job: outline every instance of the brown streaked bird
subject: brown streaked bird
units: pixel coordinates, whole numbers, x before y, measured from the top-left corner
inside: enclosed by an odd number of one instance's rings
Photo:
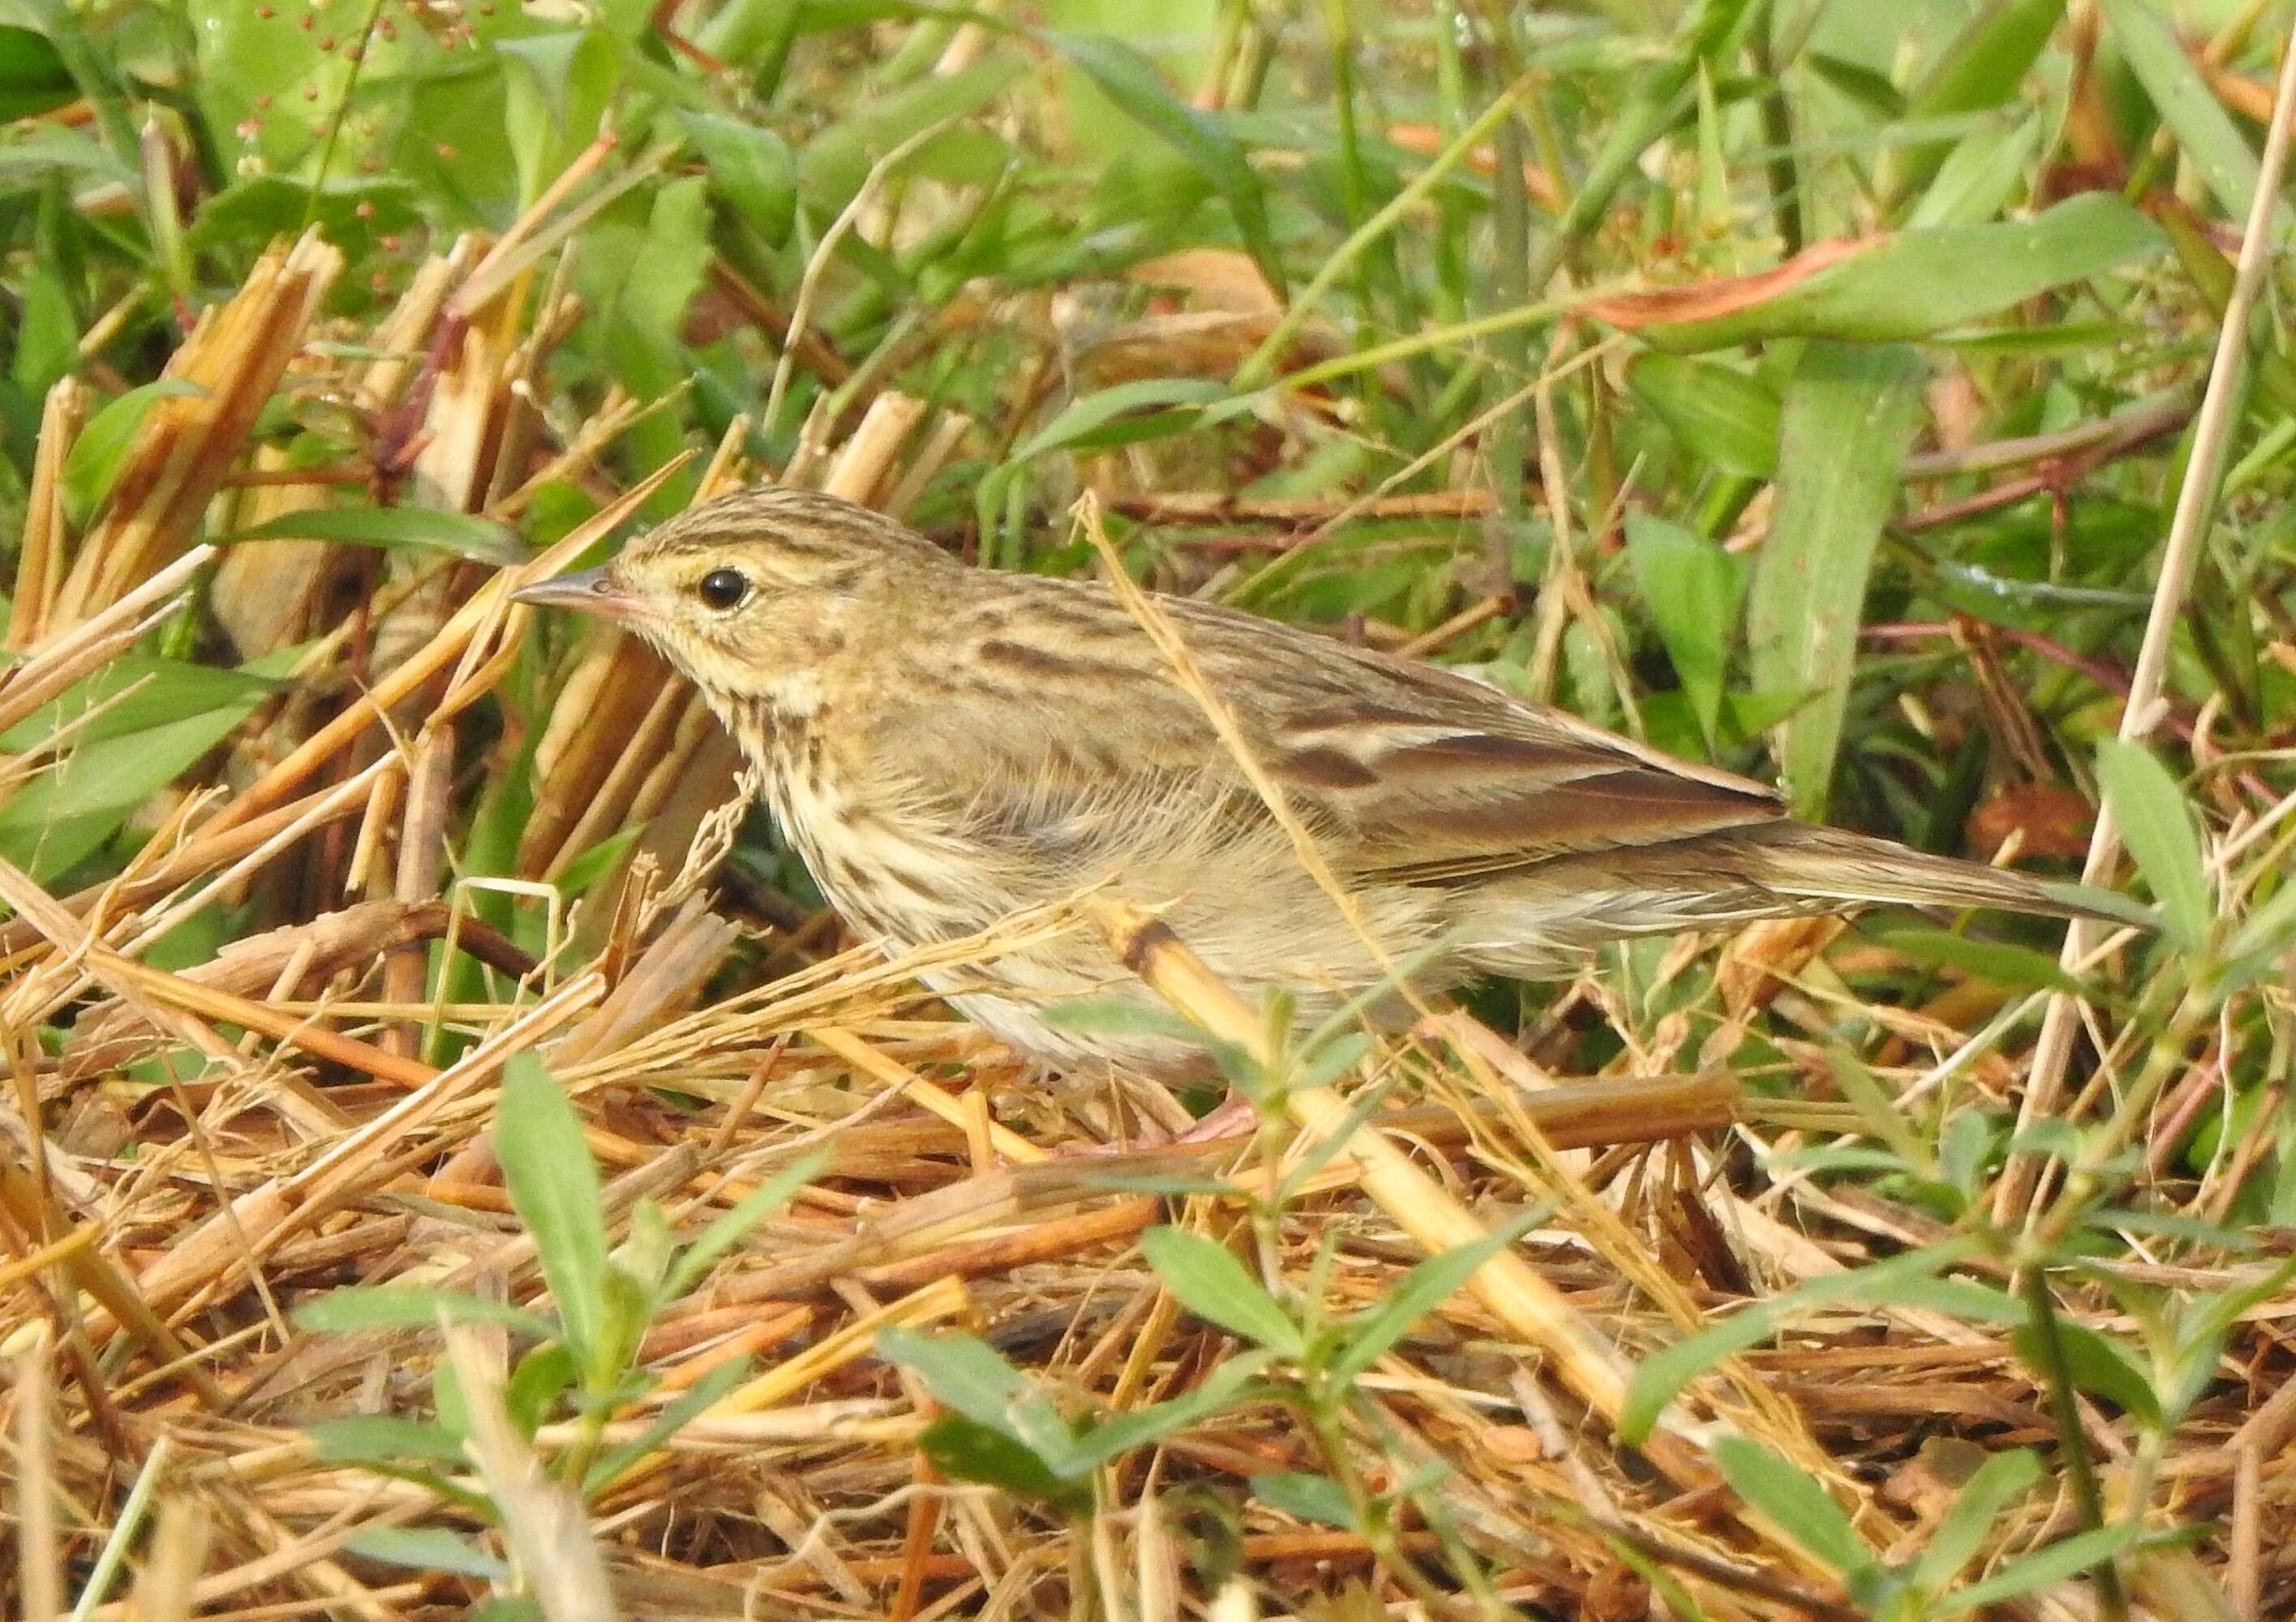
[[[764,778],[774,813],[824,894],[853,927],[889,953],[957,938],[1095,883],[1163,915],[1209,966],[1247,998],[1275,986],[1299,992],[1308,1018],[1382,981],[1387,963],[1421,963],[1429,988],[1484,972],[1541,979],[1603,940],[1888,903],[2093,915],[2030,878],[1791,819],[1768,787],[1667,757],[1578,719],[1433,667],[1346,646],[1300,629],[1185,598],[1156,600],[1377,940],[1376,951],[1325,892],[1143,626],[1107,586],[1095,582],[975,570],[890,519],[822,493],[765,487],[707,502],[642,537],[606,567],[525,587],[519,599],[600,614],[641,634],[695,684]],[[1059,1067],[1106,1061],[1168,1078],[1201,1072],[1201,1053],[1173,1037],[1065,1030],[1043,1017],[1049,1002],[1091,994],[1152,1001],[1090,932],[1078,931],[935,983],[965,1013],[1021,1051]]]

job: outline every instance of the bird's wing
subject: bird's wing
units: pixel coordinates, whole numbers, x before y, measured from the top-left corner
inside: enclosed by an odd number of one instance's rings
[[[1188,610],[1185,616],[1210,685],[1239,707],[1267,766],[1287,791],[1321,810],[1321,821],[1340,835],[1347,866],[1423,884],[1441,883],[1506,872],[1557,857],[1660,846],[1778,821],[1784,813],[1775,791],[1734,775],[1677,761],[1573,717],[1435,668],[1334,645],[1287,627]],[[1249,679],[1273,668],[1283,679]]]
[[[1783,813],[1772,791],[1729,774],[1676,761],[1566,715],[1431,667],[1356,650],[1304,630],[1189,600],[1160,599],[1214,697],[1236,718],[1250,751],[1342,869],[1431,885],[1505,872],[1560,856],[1660,845],[1777,820]],[[954,606],[902,693],[871,730],[870,754],[962,824],[964,838],[1031,847],[1038,856],[1092,845],[1130,817],[1166,825],[1198,817],[1264,831],[1268,814],[1242,768],[1145,633],[1106,592],[1075,582],[1032,579],[1021,586],[1028,614]]]

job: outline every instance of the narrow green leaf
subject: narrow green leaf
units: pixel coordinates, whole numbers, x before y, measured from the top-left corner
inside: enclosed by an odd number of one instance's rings
[[[1645,1358],[1631,1379],[1619,1423],[1620,1435],[1630,1444],[1640,1444],[1664,1409],[1689,1383],[1727,1357],[1772,1339],[1793,1316],[1810,1308],[1848,1299],[1890,1303],[1898,1288],[1906,1281],[1928,1278],[1956,1264],[1974,1247],[1974,1241],[1964,1238],[1898,1256],[1857,1270],[1814,1278],[1777,1295],[1752,1303],[1704,1331]]]
[[[397,1460],[417,1459],[460,1469],[469,1466],[461,1439],[441,1424],[381,1414],[360,1414],[315,1423],[302,1428],[314,1444],[316,1459],[325,1463],[366,1463]]]
[[[2259,161],[2187,53],[2167,16],[2145,0],[2103,0],[2102,9],[2115,43],[2161,119],[2217,197],[2235,219],[2246,217],[2259,180]]]
[[[1226,203],[1245,248],[1279,293],[1284,286],[1283,271],[1269,226],[1265,195],[1242,145],[1217,117],[1191,107],[1172,92],[1152,61],[1130,46],[1111,37],[1046,31],[1039,36],[1091,78],[1113,103],[1185,158]]]
[[[776,246],[788,240],[798,193],[798,164],[787,143],[776,133],[762,126],[702,111],[684,111],[677,117],[708,166],[712,183],[742,219],[768,242]]]
[[[1275,1471],[1251,1476],[1247,1483],[1253,1497],[1275,1509],[1308,1523],[1328,1525],[1353,1532],[1362,1528],[1343,1488],[1328,1476],[1294,1471]]]
[[[1377,1305],[1358,1315],[1346,1325],[1343,1348],[1331,1366],[1334,1381],[1351,1382],[1390,1350],[1412,1326],[1460,1290],[1484,1263],[1513,1243],[1538,1219],[1537,1212],[1509,1223],[1478,1240],[1415,1264]]]
[[[1226,1360],[1194,1388],[1181,1397],[1117,1415],[1087,1429],[1058,1470],[1065,1477],[1080,1477],[1137,1447],[1178,1432],[1207,1417],[1266,1396],[1267,1389],[1255,1384],[1257,1376],[1273,1358],[1274,1353],[1257,1348]]]
[[[522,562],[530,554],[511,532],[493,521],[468,513],[415,506],[320,508],[289,513],[217,538],[217,545],[237,545],[280,539],[314,540],[433,553],[502,564]]]
[[[291,1315],[300,1327],[315,1332],[341,1333],[437,1327],[443,1322],[493,1324],[542,1340],[557,1335],[557,1326],[540,1315],[509,1305],[457,1292],[406,1286],[353,1286],[337,1290],[297,1305]]]
[[[1227,1249],[1210,1240],[1172,1226],[1159,1226],[1142,1235],[1142,1249],[1152,1268],[1177,1299],[1196,1315],[1286,1356],[1298,1356],[1306,1349],[1301,1331],[1274,1298]]]
[[[750,1372],[747,1359],[740,1359],[718,1365],[660,1410],[645,1429],[628,1442],[601,1455],[585,1474],[581,1490],[586,1497],[594,1497],[652,1454],[677,1432],[734,1389]]]
[[[1001,1433],[1030,1452],[1049,1472],[1060,1473],[1072,1455],[1075,1430],[1037,1388],[985,1341],[966,1333],[946,1333],[928,1337],[895,1326],[881,1331],[875,1343],[879,1355],[916,1371],[939,1401],[970,1420]]]
[[[1909,1574],[1912,1584],[1922,1592],[1937,1593],[1956,1578],[1993,1538],[2000,1517],[2038,1482],[2041,1472],[2037,1458],[2030,1450],[2019,1449],[1990,1456],[1968,1479],[1915,1561]]]
[[[689,1293],[721,1257],[740,1242],[756,1225],[783,1207],[828,1166],[832,1155],[825,1148],[808,1155],[778,1170],[732,1208],[719,1216],[678,1256],[660,1293],[660,1301],[674,1301]]]
[[[355,1531],[345,1540],[344,1548],[350,1552],[404,1568],[427,1572],[446,1573],[496,1582],[509,1582],[512,1575],[507,1563],[470,1544],[462,1536],[443,1528],[412,1528],[370,1527]]]
[[[94,516],[110,493],[127,453],[147,416],[161,399],[196,395],[202,392],[196,385],[181,380],[164,378],[131,389],[106,404],[87,423],[66,455],[62,481],[68,509],[83,522]]]
[[[118,832],[131,813],[201,760],[250,716],[276,684],[234,673],[218,681],[209,676],[168,675],[123,700],[119,708],[151,723],[130,732],[115,732],[119,721],[109,714],[90,726],[101,737],[70,743],[61,759],[37,772],[0,807],[0,853],[43,881],[79,863]],[[100,677],[84,685],[91,694],[103,690]],[[77,705],[53,712],[66,717]]]
[[[2117,196],[2087,193],[2024,220],[1885,233],[1829,262],[1803,261],[1793,276],[1665,292],[1595,299],[1587,307],[1592,315],[1632,331],[1654,348],[1691,353],[1789,336],[1873,343],[1930,337],[2016,305],[2058,286],[2091,278],[2160,252],[2167,242],[2161,229]]]
[[[1905,113],[1909,121],[1931,120],[1983,111],[2004,104],[2016,97],[2062,18],[2066,0],[1997,0],[1976,12],[1908,99]],[[1896,195],[1901,197],[1929,184],[1948,149],[1944,142],[1909,144],[1895,154]]]
[[[2160,759],[2144,747],[2115,739],[2099,744],[2098,772],[2107,807],[2159,905],[2170,934],[2185,947],[2196,949],[2209,936],[2216,915],[2197,835],[2185,797]]]
[[[1815,76],[1845,97],[1884,122],[1902,119],[1906,114],[1906,97],[1886,76],[1868,67],[1822,51],[1808,51],[1800,60]]]
[[[1890,949],[1918,962],[1954,969],[1971,977],[2012,988],[2047,989],[2079,995],[2084,990],[2079,980],[2063,971],[2054,955],[2028,947],[1980,939],[1934,928],[1895,927],[1870,930],[1874,939]]]
[[[1011,1405],[1030,1395],[1029,1381],[1013,1365],[977,1337],[961,1333],[928,1336],[894,1325],[880,1331],[874,1345],[880,1356],[917,1372],[939,1403],[980,1422],[1003,1428]]]
[[[267,659],[236,670],[199,665],[133,650],[118,656],[0,735],[0,752],[17,756],[33,751],[65,725],[75,724],[68,748],[79,749],[219,709],[235,709],[287,690],[288,684],[264,672],[275,667]],[[87,712],[100,707],[102,712],[89,718]]]
[[[1933,1602],[1923,1613],[1925,1619],[1943,1619],[2037,1592],[2103,1563],[2133,1544],[2143,1531],[2140,1522],[2128,1521],[2081,1532],[1999,1569],[1992,1576]]]
[[[808,209],[826,219],[846,206],[863,186],[873,163],[920,133],[934,126],[970,117],[985,110],[1029,68],[1013,53],[992,53],[952,74],[929,74],[877,95],[856,98],[797,150],[800,193]],[[926,155],[921,152],[909,160],[914,165]]]
[[[1202,379],[1149,378],[1117,384],[1079,397],[1014,449],[1009,460],[1019,463],[1052,450],[1091,450],[1141,441],[1185,430],[1197,422],[1202,407],[1229,397],[1226,385]]]
[[[2060,1315],[2054,1326],[2076,1388],[2114,1403],[2147,1427],[2157,1428],[2161,1421],[2161,1405],[2145,1372],[2122,1348],[2097,1331]],[[2044,1372],[2048,1366],[2037,1329],[2029,1322],[2013,1331],[2012,1343],[2029,1368]]]
[[[600,1361],[612,1335],[607,1280],[608,1251],[597,1173],[572,1102],[529,1052],[508,1061],[494,1140],[512,1206],[528,1229],[570,1344],[581,1358],[587,1380],[599,1380],[610,1374]]]
[[[1778,459],[1781,405],[1776,394],[1755,374],[1718,362],[1696,360],[1653,350],[1635,356],[1628,367],[1628,384],[1636,399],[1652,411],[1685,448],[1726,471],[1760,479],[1775,476]]]
[[[1996,218],[2021,191],[2046,133],[2043,114],[2036,113],[2006,126],[1991,119],[1953,148],[1906,221],[1909,229],[1975,225]]]
[[[1744,591],[1745,571],[1718,544],[1657,515],[1635,510],[1627,516],[1627,548],[1629,566],[1710,751],[1717,743],[1729,656]]]
[[[1775,746],[1782,777],[1794,814],[1816,821],[1823,818],[1849,697],[1870,565],[1898,488],[1899,471],[1921,418],[1923,367],[1908,349],[1811,343],[1802,355],[1786,394],[1775,517],[1756,566],[1747,612],[1751,684],[1758,690],[1808,692],[1813,696],[1779,725]]]
[[[939,1471],[952,1479],[989,1486],[1023,1497],[1049,1503],[1069,1513],[1077,1513],[1090,1506],[1090,1486],[1056,1474],[1036,1453],[999,1429],[958,1413],[936,1419],[918,1438],[919,1449]]]
[[[1841,1577],[1850,1577],[1876,1567],[1876,1557],[1823,1486],[1799,1467],[1757,1443],[1742,1437],[1723,1436],[1710,1449],[1716,1465],[1741,1497]]]

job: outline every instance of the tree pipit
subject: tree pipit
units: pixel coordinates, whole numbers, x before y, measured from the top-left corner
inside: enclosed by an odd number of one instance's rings
[[[1153,600],[1203,682],[1192,692],[1143,621],[1102,583],[972,569],[892,520],[818,492],[765,487],[709,501],[642,537],[606,567],[524,587],[521,601],[578,609],[627,625],[692,679],[763,777],[775,815],[824,894],[855,929],[889,954],[980,932],[1016,910],[1060,901],[1091,885],[1161,915],[1212,970],[1247,1000],[1283,987],[1312,1020],[1407,965],[1418,990],[1484,973],[1546,978],[1610,939],[1887,904],[2101,915],[2027,877],[1790,818],[1770,788],[1664,754],[1463,676],[1198,601]],[[1090,930],[930,981],[961,1010],[1024,1053],[1061,1068],[1112,1064],[1170,1081],[1203,1074],[1204,1050],[1161,1030],[1078,1029],[1046,1020],[1048,1005],[1084,995],[1153,1002]],[[1285,815],[1279,816],[1208,714],[1201,692],[1215,695]],[[1303,831],[1325,872],[1301,858]]]

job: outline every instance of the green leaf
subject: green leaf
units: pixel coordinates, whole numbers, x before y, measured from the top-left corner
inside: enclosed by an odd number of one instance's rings
[[[314,1444],[316,1459],[322,1463],[365,1463],[415,1458],[463,1470],[470,1464],[461,1439],[441,1424],[381,1414],[361,1414],[317,1422],[302,1428]]]
[[[2079,980],[2064,971],[2054,956],[2029,947],[1979,939],[1937,928],[1892,927],[1870,930],[1874,939],[1893,951],[1919,962],[1954,969],[1972,977],[2011,988],[2055,990],[2080,995],[2084,989]]]
[[[2088,193],[2022,220],[1882,234],[1831,260],[1808,259],[1732,288],[1713,286],[1592,301],[1588,313],[1635,332],[1652,347],[1689,353],[1791,336],[1872,343],[1929,337],[2016,305],[2061,285],[2088,279],[2160,251],[2167,242],[2161,229],[2117,196]]]
[[[986,1343],[969,1334],[922,1335],[898,1325],[881,1331],[875,1343],[879,1356],[917,1371],[939,1402],[982,1423],[1004,1428],[1009,1407],[1034,1394],[1025,1376]]]
[[[406,1286],[355,1286],[340,1289],[299,1304],[291,1315],[300,1327],[315,1332],[342,1333],[438,1327],[442,1322],[493,1324],[539,1339],[549,1339],[558,1333],[557,1326],[539,1315],[510,1305],[452,1291]]]
[[[773,246],[787,241],[792,224],[798,193],[798,163],[786,142],[770,129],[741,120],[697,111],[679,113],[680,123],[708,166],[712,184],[743,221]]]
[[[566,1095],[531,1052],[513,1056],[506,1067],[494,1142],[512,1206],[530,1233],[546,1282],[565,1325],[565,1337],[582,1361],[587,1383],[602,1382],[616,1372],[603,1365],[613,1332],[607,1275],[609,1266],[598,1178],[578,1117]]]
[[[54,44],[43,34],[27,27],[0,26],[0,122],[12,122],[49,112],[77,99],[80,91]]]
[[[1758,1443],[1735,1435],[1718,1438],[1710,1448],[1713,1460],[1734,1490],[1747,1503],[1841,1577],[1850,1577],[1876,1567],[1876,1557],[1821,1484],[1800,1468]]]
[[[659,1295],[663,1302],[675,1301],[691,1291],[718,1260],[740,1242],[756,1225],[782,1208],[831,1162],[831,1151],[825,1149],[808,1154],[777,1171],[732,1208],[719,1216],[678,1256]]]
[[[1776,752],[1790,805],[1798,816],[1822,821],[1848,702],[1871,562],[1898,492],[1900,468],[1922,417],[1923,366],[1908,349],[1812,343],[1800,359],[1784,403],[1775,516],[1757,562],[1747,611],[1751,680],[1757,690],[1808,692],[1814,696],[1785,719],[1776,733]]]
[[[2267,971],[2296,938],[2296,876],[2284,876],[2279,889],[2243,920],[2226,954],[2234,975],[2243,981]]]
[[[44,881],[78,864],[117,833],[131,813],[192,768],[252,714],[275,684],[235,676],[219,682],[177,665],[174,673],[123,700],[119,708],[151,723],[124,733],[110,715],[90,725],[94,741],[69,742],[62,758],[38,771],[0,807],[0,854]],[[102,691],[101,676],[86,684],[90,693]]]
[[[1361,1525],[1340,1484],[1327,1476],[1297,1471],[1276,1471],[1250,1476],[1248,1484],[1252,1496],[1277,1510],[1308,1522],[1332,1526],[1353,1532],[1361,1531]]]
[[[1777,465],[1781,406],[1776,394],[1755,374],[1717,362],[1691,359],[1660,351],[1646,351],[1633,357],[1627,373],[1629,389],[1687,450],[1726,471],[1765,480],[1775,476]]]
[[[1915,1561],[1909,1574],[1913,1585],[1926,1593],[1937,1593],[1955,1578],[1980,1553],[1995,1535],[1997,1525],[2011,1506],[2032,1489],[2042,1474],[2038,1460],[2030,1450],[2019,1449],[1990,1456],[1967,1480]]]
[[[490,520],[458,512],[414,506],[318,508],[288,513],[217,538],[217,545],[236,545],[289,539],[371,545],[390,549],[432,553],[501,564],[522,563],[530,554],[512,533]]]
[[[184,234],[185,246],[195,251],[226,253],[241,244],[297,233],[309,223],[356,261],[373,250],[380,236],[418,229],[423,221],[423,193],[403,178],[392,176],[337,177],[316,187],[307,179],[286,175],[262,174],[239,178],[202,202]]]
[[[163,398],[197,395],[204,391],[183,380],[163,378],[131,389],[108,403],[90,420],[66,455],[62,481],[68,509],[83,524],[95,514],[109,494],[135,435],[152,409]]]
[[[2258,160],[2186,53],[2167,17],[2144,0],[2103,0],[2102,9],[2120,53],[2162,120],[2221,203],[2236,219],[2246,217],[2259,177]]]
[[[1204,406],[1227,399],[1231,391],[1223,384],[1201,379],[1146,378],[1113,385],[1075,398],[1050,422],[1015,448],[1009,460],[1019,463],[1052,450],[1092,450],[1134,443],[1185,430],[1197,422]]]
[[[1637,1367],[1630,1381],[1618,1426],[1620,1436],[1635,1446],[1646,1438],[1660,1414],[1689,1383],[1727,1357],[1772,1339],[1793,1316],[1810,1308],[1850,1299],[1889,1305],[1905,1282],[1931,1277],[1956,1263],[1976,1247],[1973,1239],[1963,1238],[1908,1252],[1860,1269],[1814,1278],[1777,1295],[1754,1302],[1704,1331],[1649,1356]]]
[[[1313,1091],[1331,1086],[1357,1069],[1374,1046],[1372,1037],[1362,1032],[1337,1032],[1300,1056],[1285,1084],[1294,1091]]]
[[[2055,1318],[2055,1332],[2077,1389],[2112,1402],[2148,1427],[2158,1429],[2162,1416],[2160,1401],[2143,1369],[2122,1348],[2095,1331],[2060,1315]],[[2051,1367],[2038,1329],[2030,1320],[2013,1333],[2012,1343],[2028,1367],[2046,1376]]]
[[[2062,18],[2066,0],[2000,0],[1979,9],[1906,102],[1906,117],[1909,122],[1940,119],[1991,110],[2015,99]],[[1947,151],[1945,142],[1909,144],[1897,153],[1898,197],[1922,187],[1935,175],[1943,179],[1938,162]]]
[[[1177,1433],[1213,1414],[1268,1395],[1266,1388],[1255,1384],[1259,1373],[1273,1360],[1274,1353],[1258,1348],[1225,1360],[1193,1389],[1179,1397],[1117,1415],[1087,1428],[1066,1458],[1057,1462],[1058,1471],[1064,1477],[1080,1477],[1139,1446]]]
[[[234,670],[193,664],[159,655],[133,651],[119,655],[0,735],[0,753],[20,755],[32,751],[64,727],[78,721],[65,748],[75,749],[142,732],[208,712],[252,704],[287,690],[287,684],[264,672],[277,666],[269,659]]]
[[[2036,1592],[2103,1564],[2135,1542],[2143,1531],[2142,1523],[2128,1521],[2081,1532],[1997,1569],[1989,1577],[1931,1604],[1923,1613],[1925,1619],[1942,1619]]]
[[[1032,1382],[988,1344],[970,1334],[952,1333],[927,1337],[894,1325],[880,1331],[875,1344],[880,1356],[916,1371],[938,1401],[975,1422],[996,1430],[1030,1452],[1048,1471],[1061,1472],[1072,1455],[1076,1430]]]
[[[748,1359],[739,1359],[718,1365],[660,1411],[645,1429],[628,1442],[602,1454],[585,1473],[582,1488],[585,1497],[594,1497],[645,1459],[686,1425],[726,1396],[749,1373]]]
[[[2046,132],[2044,116],[2037,113],[2007,126],[1990,119],[1953,149],[1906,221],[1910,229],[1974,225],[1996,218],[2024,185],[2029,169],[2038,152]]]
[[[1700,0],[1696,5],[1682,8],[1671,39],[1649,59],[1603,141],[1574,188],[1570,203],[1554,226],[1554,236],[1565,241],[1591,231],[1609,209],[1619,186],[1634,169],[1646,150],[1676,123],[1679,108],[1701,65],[1718,60],[1732,44],[1750,11],[1750,0]],[[1751,7],[1758,16],[1767,18],[1768,7]]]
[[[1306,1347],[1300,1329],[1228,1249],[1209,1239],[1168,1225],[1151,1229],[1141,1237],[1143,1253],[1165,1286],[1180,1303],[1197,1316],[1289,1356],[1298,1357]]]
[[[838,119],[803,143],[797,155],[800,194],[809,209],[828,217],[845,207],[865,184],[873,162],[931,127],[980,112],[1027,70],[1027,64],[1013,53],[993,53],[951,75],[929,74],[893,90],[849,102]]]
[[[1870,68],[1821,51],[1808,51],[1800,59],[1815,76],[1848,99],[1884,121],[1895,121],[1906,117],[1906,101],[1904,95],[1888,78]]]
[[[2187,949],[2197,948],[2209,937],[2216,916],[2197,835],[2185,797],[2160,759],[2144,747],[2115,739],[2099,744],[2098,771],[2105,804],[2160,906],[2169,933]]]
[[[470,1544],[459,1536],[442,1528],[412,1528],[370,1527],[354,1532],[343,1542],[346,1552],[393,1565],[427,1572],[446,1573],[502,1583],[510,1582],[512,1575],[508,1563]]]
[[[1023,1497],[1048,1503],[1068,1514],[1080,1514],[1091,1507],[1090,1485],[1055,1474],[1036,1453],[1000,1429],[958,1413],[939,1418],[918,1437],[918,1447],[937,1470],[951,1479],[990,1486]]]
[[[1128,45],[1105,36],[1046,31],[1039,36],[1083,71],[1112,102],[1179,153],[1226,202],[1245,248],[1279,294],[1285,285],[1282,262],[1275,250],[1261,185],[1241,145],[1217,118],[1191,107],[1172,93],[1152,61]]]
[[[514,1594],[497,1594],[485,1600],[466,1613],[466,1622],[551,1622],[543,1612],[537,1601],[529,1596]]]
[[[1416,1323],[1459,1290],[1485,1262],[1514,1242],[1540,1218],[1536,1211],[1518,1218],[1470,1243],[1426,1259],[1414,1266],[1376,1307],[1357,1315],[1346,1324],[1343,1347],[1329,1371],[1334,1381],[1351,1382],[1380,1358]]]
[[[624,383],[641,395],[662,394],[692,376],[694,366],[684,341],[686,310],[701,287],[710,253],[707,183],[699,177],[666,184],[654,194],[636,258],[623,266],[602,328],[606,353]]]
[[[1719,544],[1651,513],[1636,511],[1627,516],[1627,546],[1629,566],[1710,750],[1716,744],[1733,632],[1739,622],[1745,573]]]
[[[580,1383],[582,1372],[572,1349],[564,1341],[554,1339],[532,1348],[514,1363],[504,1389],[504,1407],[521,1433],[529,1438]]]

